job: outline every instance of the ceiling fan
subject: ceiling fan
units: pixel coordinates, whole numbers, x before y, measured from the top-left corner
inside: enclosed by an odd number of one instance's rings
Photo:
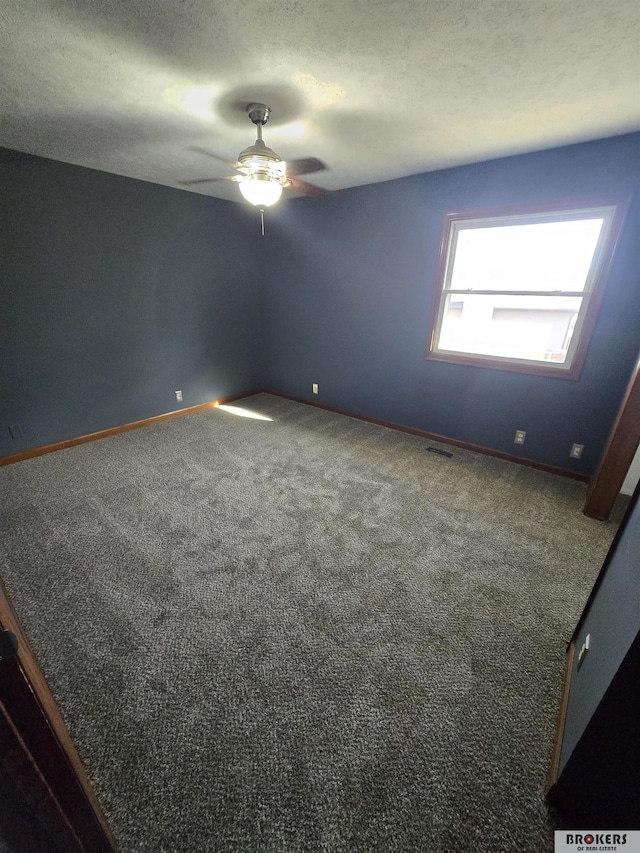
[[[188,186],[224,180],[236,181],[244,198],[264,211],[264,208],[275,203],[279,200],[284,189],[296,190],[308,196],[319,197],[328,196],[329,192],[315,185],[300,179],[300,176],[327,169],[325,164],[317,158],[311,157],[283,162],[276,153],[264,143],[262,136],[262,128],[268,121],[271,110],[267,105],[260,103],[247,104],[246,112],[250,120],[257,128],[257,138],[254,144],[243,150],[235,163],[221,158],[205,149],[199,148],[195,150],[222,161],[236,169],[237,174],[222,177],[206,178],[181,182],[182,186]]]

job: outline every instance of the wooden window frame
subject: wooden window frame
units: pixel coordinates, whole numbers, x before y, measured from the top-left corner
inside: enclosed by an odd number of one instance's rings
[[[543,202],[527,203],[464,210],[445,214],[440,242],[437,272],[432,301],[426,358],[430,360],[562,379],[579,380],[581,372],[603,298],[612,261],[631,199],[630,195],[602,195]],[[486,220],[486,225],[478,224],[477,228],[505,225],[505,220],[532,217],[548,217],[547,221],[587,218],[598,209],[613,208],[609,223],[608,232],[597,247],[589,277],[592,281],[586,311],[578,315],[579,337],[569,368],[559,363],[522,360],[435,349],[441,316],[441,308],[449,291],[445,286],[449,269],[455,257],[455,246],[452,250],[452,240],[459,230],[457,226],[460,222]]]

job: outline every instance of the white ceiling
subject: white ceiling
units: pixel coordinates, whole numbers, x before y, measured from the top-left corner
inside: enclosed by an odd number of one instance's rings
[[[226,166],[197,150],[202,147],[230,160],[255,139],[254,128],[242,111],[248,101],[264,101],[273,109],[264,139],[283,159],[316,156],[329,168],[308,179],[328,189],[337,189],[517,153],[640,130],[640,4],[635,0],[322,0],[3,0],[0,10],[0,146],[170,186],[189,179],[228,174]],[[207,194],[239,200],[237,185],[225,181],[192,188]]]

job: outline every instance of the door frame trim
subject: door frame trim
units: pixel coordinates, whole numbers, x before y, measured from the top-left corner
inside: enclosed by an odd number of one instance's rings
[[[4,584],[0,578],[0,630],[12,630],[18,639],[18,651],[16,657],[4,663],[0,672],[3,687],[0,691],[0,698],[9,719],[50,791],[67,823],[72,829],[86,853],[115,853],[118,848],[112,831],[58,707],[17,616]]]
[[[637,363],[615,422],[602,458],[589,488],[583,511],[585,515],[603,521],[607,520],[622,486],[637,449],[640,444],[640,358]]]

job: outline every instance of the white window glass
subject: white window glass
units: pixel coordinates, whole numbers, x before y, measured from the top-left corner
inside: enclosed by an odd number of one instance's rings
[[[542,365],[548,375],[572,371],[577,353],[584,355],[584,344],[593,324],[585,322],[598,308],[592,303],[600,278],[613,249],[614,222],[619,205],[613,203],[600,206],[498,215],[493,211],[478,215],[453,214],[446,217],[440,268],[439,294],[432,324],[430,356],[444,360],[458,360],[492,366],[526,370],[526,365]]]

